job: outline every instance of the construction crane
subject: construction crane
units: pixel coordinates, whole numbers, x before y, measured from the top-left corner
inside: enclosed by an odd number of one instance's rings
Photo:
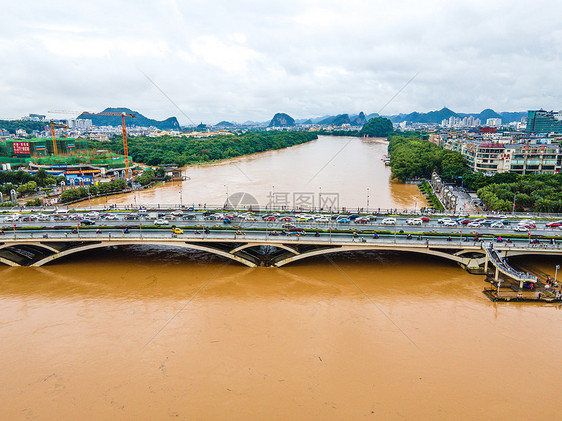
[[[54,155],[58,154],[58,150],[57,145],[55,128],[58,127],[63,127],[65,130],[65,137],[67,137],[67,131],[68,127],[67,124],[63,123],[61,124],[57,123],[53,123],[53,121],[50,121],[50,129],[52,137],[53,147],[53,153]]]
[[[105,112],[93,113],[85,112],[81,115],[88,115],[111,116],[121,116],[122,121],[122,125],[123,143],[125,160],[126,172],[126,178],[129,178],[130,174],[129,173],[129,168],[128,147],[127,138],[126,123],[125,118],[127,117],[136,118],[134,114],[127,114],[124,112]]]
[[[122,121],[122,125],[123,141],[125,161],[126,171],[126,177],[129,178],[129,166],[128,149],[127,138],[126,123],[125,118],[128,117],[134,118],[137,117],[133,114],[127,114],[124,112],[108,112],[108,111],[96,113],[88,112],[83,112],[69,111],[57,110],[55,111],[49,111],[49,113],[62,114],[78,114],[81,116],[89,115],[106,116],[121,116]]]

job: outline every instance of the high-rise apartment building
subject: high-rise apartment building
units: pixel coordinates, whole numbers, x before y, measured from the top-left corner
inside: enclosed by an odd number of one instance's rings
[[[562,133],[562,111],[557,112],[540,110],[530,110],[528,112],[526,132],[534,134],[557,133]]]

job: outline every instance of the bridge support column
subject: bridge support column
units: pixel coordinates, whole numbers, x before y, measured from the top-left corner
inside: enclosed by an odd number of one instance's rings
[[[522,290],[523,288],[523,280],[520,280],[519,286],[519,290]]]
[[[484,270],[486,274],[488,272],[488,268],[489,258],[487,254],[486,253],[485,259],[485,263]]]
[[[495,281],[497,282],[499,279],[499,270],[496,266],[495,273]]]

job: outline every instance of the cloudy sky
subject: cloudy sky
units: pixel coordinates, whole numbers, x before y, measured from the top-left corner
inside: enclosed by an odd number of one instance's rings
[[[489,106],[497,111],[520,111],[534,108],[561,109],[562,4],[554,1],[452,0],[389,1],[271,0],[56,1],[26,0],[3,2],[0,30],[0,118],[11,118],[54,110],[99,111],[108,106],[126,106],[156,119],[176,115],[182,124],[221,121],[268,121],[275,112],[287,112],[296,119],[341,113],[380,112],[387,114],[438,109],[445,106],[459,112],[478,112]]]

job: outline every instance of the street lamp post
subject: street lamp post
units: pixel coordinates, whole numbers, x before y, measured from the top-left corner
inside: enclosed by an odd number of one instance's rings
[[[513,216],[515,214],[516,202],[516,193],[514,193],[513,200],[513,207],[512,212]]]
[[[369,212],[369,192],[370,194],[369,188],[367,188],[367,213]]]
[[[557,273],[560,268],[560,265],[556,265],[555,271],[555,275],[554,282],[557,283]]]

